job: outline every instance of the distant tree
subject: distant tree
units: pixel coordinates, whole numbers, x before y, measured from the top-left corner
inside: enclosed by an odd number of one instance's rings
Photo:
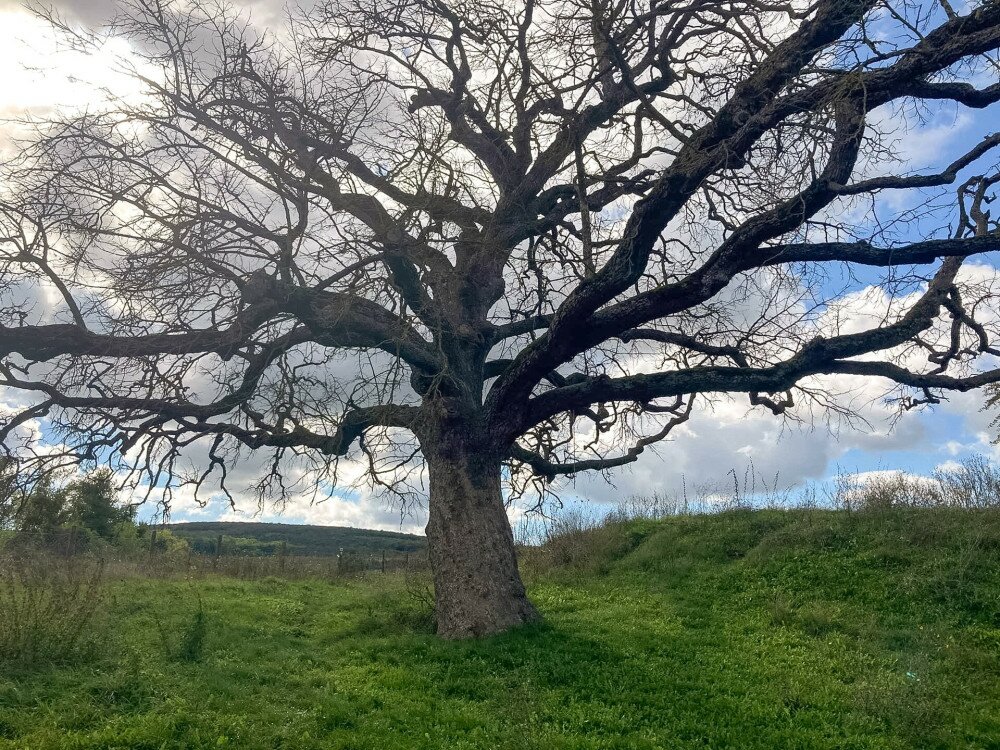
[[[43,479],[35,484],[23,499],[15,517],[15,525],[18,530],[29,534],[46,535],[63,526],[69,519],[66,489],[57,487],[48,479]]]
[[[451,638],[497,632],[537,618],[518,573],[503,491],[543,496],[555,477],[627,465],[720,394],[744,394],[751,405],[792,419],[843,407],[831,377],[881,378],[906,408],[1000,380],[974,363],[995,348],[994,288],[962,275],[964,258],[997,249],[997,223],[989,213],[1000,133],[989,134],[940,171],[920,172],[890,132],[938,112],[985,108],[1000,100],[995,52],[1000,45],[1000,3],[892,0],[612,2],[608,0],[326,0],[276,35],[264,35],[216,1],[129,0],[110,32],[129,40],[144,93],[39,122],[4,169],[0,386],[35,398],[0,431],[12,453],[51,465],[114,455],[157,491],[226,479],[246,450],[272,452],[255,487],[261,499],[334,486],[347,472],[409,500],[429,481],[428,543],[434,573],[439,634]],[[838,319],[839,280],[856,273],[885,284],[899,302],[867,319]],[[37,452],[22,426],[43,418],[61,447]],[[106,49],[103,39],[62,25],[66,40],[82,50]],[[43,285],[62,300],[53,310],[33,308],[30,291]],[[194,456],[206,470],[185,472],[182,459]]]
[[[100,469],[58,487],[49,477],[43,477],[27,491],[12,514],[14,526],[20,531],[36,534],[48,534],[60,528],[72,526],[84,529],[104,539],[112,539],[123,524],[130,524],[134,518],[134,508],[120,501],[118,495],[118,485],[113,473],[107,469]]]
[[[120,501],[118,495],[118,485],[113,472],[107,469],[102,469],[93,472],[69,484],[65,491],[67,502],[67,521],[71,523],[87,529],[102,538],[111,540],[116,534],[122,525],[131,523],[134,518],[134,508]]]

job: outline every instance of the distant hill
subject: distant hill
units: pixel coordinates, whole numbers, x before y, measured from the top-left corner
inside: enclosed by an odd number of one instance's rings
[[[224,535],[223,548],[228,553],[256,554],[265,556],[275,554],[284,541],[288,555],[336,555],[341,549],[352,552],[373,552],[382,551],[402,553],[421,551],[426,547],[425,537],[410,534],[355,528],[272,523],[238,522],[187,522],[167,524],[165,528],[189,542],[195,552],[210,553],[214,550],[218,534]]]

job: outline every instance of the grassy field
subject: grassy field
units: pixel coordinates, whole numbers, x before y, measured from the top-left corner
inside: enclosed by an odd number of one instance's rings
[[[446,643],[431,635],[426,582],[386,575],[346,581],[132,580],[113,581],[88,646],[75,662],[0,675],[0,748],[297,748],[923,748],[1000,748],[1000,517],[996,514],[936,510],[849,515],[839,511],[733,512],[717,516],[641,521],[572,534],[525,560],[531,594],[547,618],[542,626],[480,642]]]

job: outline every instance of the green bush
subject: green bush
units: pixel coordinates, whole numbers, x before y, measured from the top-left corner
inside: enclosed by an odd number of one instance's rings
[[[81,527],[104,539],[112,539],[123,525],[132,525],[135,507],[120,502],[117,495],[114,473],[108,469],[100,469],[70,483],[65,489],[66,501],[66,511],[70,523]]]

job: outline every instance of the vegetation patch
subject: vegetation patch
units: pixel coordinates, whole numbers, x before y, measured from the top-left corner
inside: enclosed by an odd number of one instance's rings
[[[41,750],[69,748],[378,748],[777,748],[993,748],[1000,733],[1000,634],[996,620],[1000,575],[995,564],[1000,520],[993,511],[899,509],[876,513],[817,511],[739,511],[712,516],[614,522],[611,529],[578,530],[573,560],[557,565],[552,549],[534,549],[524,560],[532,594],[546,622],[483,641],[445,642],[433,636],[429,580],[421,576],[371,574],[359,579],[242,581],[211,575],[194,579],[129,577],[112,583],[98,613],[104,646],[87,661],[52,662],[0,675],[0,748]]]

